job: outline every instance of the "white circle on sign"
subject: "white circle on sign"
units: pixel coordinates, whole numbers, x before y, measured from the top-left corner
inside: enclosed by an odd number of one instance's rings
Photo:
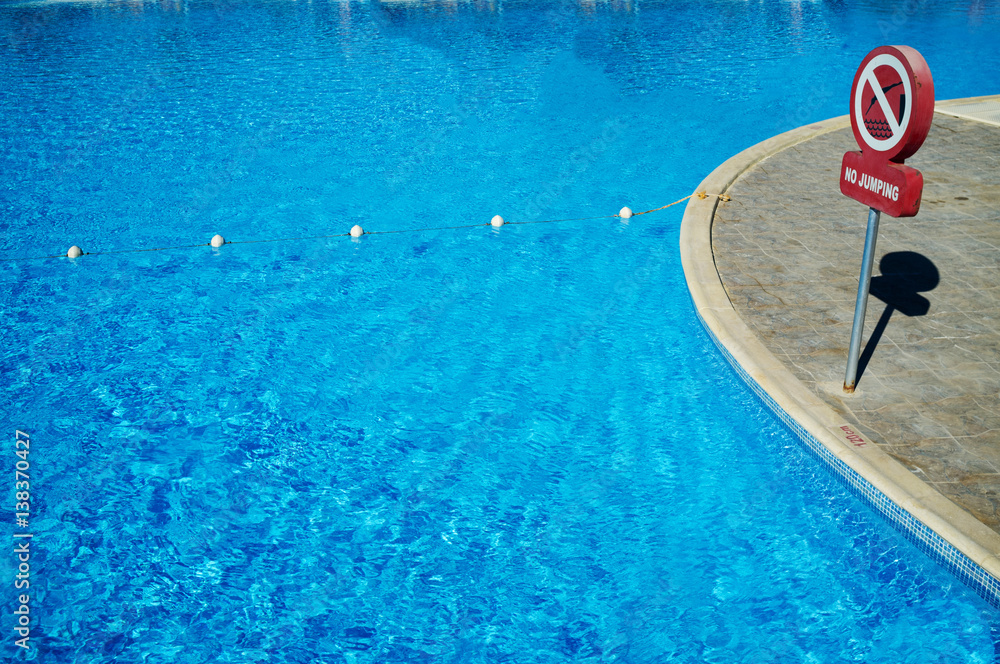
[[[899,75],[902,82],[906,99],[913,100],[910,77],[902,63],[891,54],[881,53],[868,62],[859,78],[854,100],[853,110],[859,132],[865,143],[875,151],[884,152],[896,146],[902,139],[910,120],[912,102],[906,105],[901,120],[897,126],[895,114],[889,106],[881,85],[874,73],[876,68],[883,65],[892,67]],[[892,131],[892,136],[887,139],[879,139],[872,136],[865,125],[862,110],[862,100],[866,82],[870,85]]]

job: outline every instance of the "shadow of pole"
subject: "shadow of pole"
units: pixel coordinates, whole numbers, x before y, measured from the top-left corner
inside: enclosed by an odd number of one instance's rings
[[[918,293],[933,290],[938,284],[940,279],[938,269],[927,257],[915,252],[894,252],[884,255],[879,264],[880,275],[871,279],[870,294],[884,302],[886,306],[859,359],[856,381],[860,381],[887,327],[893,313],[897,310],[909,317],[926,315],[930,307],[930,301]]]

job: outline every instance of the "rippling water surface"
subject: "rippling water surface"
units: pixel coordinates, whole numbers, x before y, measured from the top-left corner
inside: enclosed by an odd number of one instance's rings
[[[993,662],[997,614],[857,502],[762,408],[719,357],[695,318],[678,261],[679,206],[622,223],[618,219],[272,242],[0,263],[0,393],[8,499],[13,500],[13,430],[31,432],[31,651],[14,646],[15,556],[1,555],[4,651],[13,658],[52,662]],[[993,3],[691,2],[334,2],[165,0],[161,2],[0,2],[0,259],[63,254],[72,243],[92,252],[198,244],[219,233],[236,242],[345,233],[354,223],[375,231],[483,223],[499,212],[509,221],[589,217],[657,207],[688,194],[721,160],[780,131],[845,112],[853,72],[866,51],[882,43],[909,43],[926,55],[941,98],[995,93],[1000,19]]]

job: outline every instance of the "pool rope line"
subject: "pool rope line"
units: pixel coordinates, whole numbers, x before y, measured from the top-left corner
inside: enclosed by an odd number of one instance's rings
[[[630,218],[663,210],[696,197],[702,200],[713,196],[724,202],[732,200],[728,194],[708,194],[702,191],[693,193],[678,200],[660,207],[633,213],[628,207],[624,207],[618,214],[578,218],[570,218],[546,220],[534,220],[506,222],[497,214],[490,222],[450,226],[378,231],[366,231],[356,224],[349,232],[343,233],[311,236],[252,240],[224,240],[221,235],[216,235],[207,243],[136,249],[111,250],[90,252],[84,252],[74,244],[66,254],[11,258],[0,258],[0,262],[39,260],[58,258],[69,258],[73,259],[83,256],[91,256],[175,250],[210,246],[214,248],[229,245],[312,240],[342,237],[351,237],[355,239],[364,235],[411,233],[472,228],[491,226],[498,228],[504,225],[522,225],[620,218],[626,221]]]

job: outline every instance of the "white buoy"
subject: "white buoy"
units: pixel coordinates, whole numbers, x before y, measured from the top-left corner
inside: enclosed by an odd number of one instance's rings
[[[210,243],[213,248],[217,248],[223,246],[225,243],[225,239],[220,234],[216,234],[211,239]]]
[[[80,257],[83,253],[80,247],[74,245],[69,248],[67,253],[67,257],[72,258]]]
[[[498,228],[505,224],[503,217],[499,215],[495,215],[490,222],[493,227]]]
[[[633,214],[632,210],[628,207],[623,207],[620,211],[618,216],[621,218],[626,220],[632,218]]]
[[[361,237],[364,233],[363,228],[359,225],[354,225],[350,231],[350,236],[353,238],[357,238]]]

